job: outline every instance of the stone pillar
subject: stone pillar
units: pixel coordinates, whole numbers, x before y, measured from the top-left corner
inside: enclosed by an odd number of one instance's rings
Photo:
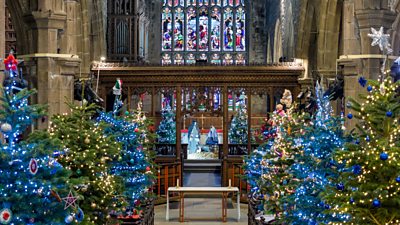
[[[38,91],[36,98],[36,103],[48,105],[48,111],[49,117],[55,114],[69,112],[69,108],[64,102],[73,100],[73,85],[74,77],[79,73],[80,57],[75,53],[77,49],[76,44],[76,39],[65,40],[61,40],[60,36],[65,32],[75,37],[78,32],[74,29],[79,29],[78,25],[68,24],[74,21],[67,21],[67,17],[65,9],[65,1],[60,1],[44,0],[39,2],[38,7],[38,11],[31,12],[31,15],[26,16],[26,21],[36,35],[34,53],[26,55],[18,56],[25,59],[25,65],[33,85]],[[38,123],[38,129],[48,128],[48,120],[43,120]],[[68,52],[71,54],[60,54],[60,47],[64,53]],[[69,8],[75,12],[75,7]],[[77,4],[75,1],[68,4]],[[64,31],[68,28],[68,32]]]
[[[396,14],[389,9],[388,6],[387,0],[355,0],[354,3],[355,11],[355,15],[358,22],[358,26],[360,35],[361,54],[382,54],[378,46],[371,47],[372,39],[367,35],[371,32],[370,28],[372,27],[378,30],[382,25],[386,34],[387,34],[396,18]],[[381,61],[380,59],[363,59],[363,69],[362,74],[367,77],[373,79],[377,79],[380,73]],[[386,5],[386,8],[382,7]]]

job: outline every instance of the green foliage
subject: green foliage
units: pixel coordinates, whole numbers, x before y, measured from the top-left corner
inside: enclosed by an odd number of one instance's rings
[[[115,176],[109,173],[111,167],[111,163],[119,159],[121,146],[115,139],[113,135],[104,135],[105,124],[101,123],[98,125],[92,120],[96,112],[96,108],[95,104],[79,106],[69,104],[71,109],[71,113],[67,115],[57,115],[52,118],[51,133],[51,137],[61,142],[62,148],[64,152],[59,159],[59,162],[65,167],[71,171],[69,183],[79,195],[79,204],[85,215],[84,224],[105,224],[110,211],[116,208],[116,200],[119,194],[123,192],[123,181],[121,177]]]
[[[347,223],[352,224],[377,224],[381,225],[386,224],[398,224],[400,219],[400,184],[400,180],[396,181],[400,174],[400,146],[399,125],[398,121],[400,114],[399,94],[395,91],[399,89],[399,83],[392,84],[390,78],[386,78],[382,85],[375,81],[369,80],[368,85],[372,86],[372,91],[366,95],[360,95],[360,102],[350,98],[350,108],[355,118],[357,118],[358,135],[355,136],[353,142],[346,144],[345,150],[336,152],[335,159],[345,167],[340,172],[340,176],[334,182],[344,184],[345,188],[342,192],[334,188],[329,188],[323,196],[332,206],[331,211],[338,213],[345,213],[349,215]],[[385,154],[389,157],[385,160]],[[373,203],[375,199],[375,206]]]

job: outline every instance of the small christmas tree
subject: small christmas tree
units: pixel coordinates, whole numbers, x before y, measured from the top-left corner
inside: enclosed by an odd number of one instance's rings
[[[104,124],[96,124],[92,119],[96,112],[96,108],[95,104],[79,106],[69,104],[72,113],[68,115],[57,115],[53,117],[50,130],[52,138],[59,140],[62,145],[63,151],[59,158],[59,162],[72,173],[69,179],[69,184],[73,186],[79,195],[79,199],[80,207],[86,215],[84,220],[85,224],[106,224],[109,213],[115,206],[118,207],[115,202],[117,200],[118,194],[123,192],[123,183],[121,178],[110,173],[111,167],[111,163],[120,158],[120,144],[116,142],[114,136],[104,136]]]
[[[233,116],[228,133],[228,139],[230,144],[247,144],[248,142],[248,130],[247,115],[247,111],[245,108],[244,104],[239,104],[237,109],[237,113]]]
[[[167,106],[162,112],[162,120],[157,130],[157,135],[158,143],[163,144],[175,144],[176,142],[176,132],[175,115],[170,106],[168,104]]]
[[[26,141],[21,140],[24,132],[33,124],[35,120],[44,116],[45,107],[38,105],[29,105],[28,100],[30,96],[36,93],[34,90],[20,89],[27,84],[22,84],[23,80],[19,76],[17,69],[17,61],[11,53],[4,61],[6,68],[6,79],[4,83],[3,95],[0,99],[2,108],[0,112],[1,129],[5,142],[1,144],[0,155],[0,224],[35,224],[39,225],[52,224],[60,224],[74,219],[69,208],[64,211],[62,199],[59,194],[63,196],[67,194],[69,189],[65,182],[68,178],[68,172],[51,156],[57,145],[49,140],[48,136],[43,132],[36,132]]]

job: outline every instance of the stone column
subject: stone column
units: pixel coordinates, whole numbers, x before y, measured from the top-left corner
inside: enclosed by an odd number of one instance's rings
[[[72,54],[70,52],[76,52],[75,40],[67,40],[67,44],[63,44],[59,36],[65,31],[66,27],[70,28],[68,32],[72,35],[76,33],[73,29],[78,29],[77,27],[66,26],[67,22],[67,17],[65,9],[65,1],[39,0],[38,11],[33,12],[25,18],[27,23],[33,30],[36,36],[36,42],[34,42],[35,50],[33,54],[19,56],[25,59],[25,64],[28,74],[33,82],[33,86],[37,88],[38,92],[36,98],[36,102],[40,104],[48,104],[49,117],[55,114],[69,112],[69,108],[64,102],[73,100],[73,83],[75,75],[79,73],[79,67],[81,60],[78,55]],[[48,120],[43,120],[38,122],[38,128],[42,129],[48,127]],[[66,49],[65,52],[70,54],[60,54],[58,49],[60,48],[60,43]]]
[[[355,15],[358,22],[358,25],[360,37],[361,54],[382,54],[378,46],[371,47],[372,39],[367,35],[371,32],[370,28],[372,27],[378,30],[382,25],[386,34],[390,30],[392,25],[396,18],[396,14],[389,9],[388,6],[387,0],[355,0],[354,3],[355,11]],[[363,67],[362,74],[367,77],[373,79],[377,79],[380,73],[381,59],[362,59]]]

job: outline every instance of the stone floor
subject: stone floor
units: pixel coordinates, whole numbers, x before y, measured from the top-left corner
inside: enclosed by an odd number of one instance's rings
[[[155,207],[155,225],[185,224],[188,225],[227,225],[231,224],[238,225],[243,225],[247,224],[247,217],[248,209],[246,204],[240,204],[241,212],[241,218],[239,222],[237,220],[237,207],[235,203],[232,204],[232,200],[228,200],[228,214],[227,223],[223,223],[221,220],[221,215],[222,211],[221,206],[221,198],[185,198],[185,219],[186,223],[179,223],[178,218],[179,211],[178,206],[178,202],[172,202],[170,205],[170,221],[165,221],[166,209],[166,205],[160,205]],[[197,220],[200,218],[202,220]]]

